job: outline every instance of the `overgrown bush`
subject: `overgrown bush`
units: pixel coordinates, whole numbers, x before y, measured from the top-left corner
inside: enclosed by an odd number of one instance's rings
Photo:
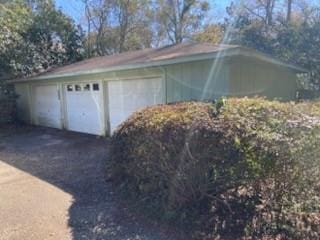
[[[114,134],[111,141],[111,155],[109,171],[114,182],[121,190],[142,203],[147,210],[166,220],[172,220],[193,226],[195,238],[210,239],[222,239],[227,236],[237,239],[320,239],[320,233],[320,144],[320,103],[315,102],[301,103],[283,103],[261,99],[245,99],[230,99],[214,103],[188,102],[150,107],[131,116]]]

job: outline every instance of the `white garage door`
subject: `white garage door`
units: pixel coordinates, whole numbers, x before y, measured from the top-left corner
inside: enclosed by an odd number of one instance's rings
[[[34,123],[37,125],[50,127],[57,128],[61,128],[61,112],[59,94],[57,85],[40,85],[34,87],[33,95],[34,101]]]
[[[64,86],[65,90],[66,102],[66,106],[67,126],[68,130],[86,133],[99,135],[103,135],[103,127],[101,114],[103,113],[102,109],[101,96],[101,87],[99,83],[79,83],[75,84],[69,84]]]
[[[157,78],[153,79],[126,80],[112,81],[108,82],[109,108],[110,124],[111,132],[113,132],[117,127],[120,124],[130,116],[134,112],[148,106],[164,103],[165,101],[164,95],[163,82],[161,78]]]

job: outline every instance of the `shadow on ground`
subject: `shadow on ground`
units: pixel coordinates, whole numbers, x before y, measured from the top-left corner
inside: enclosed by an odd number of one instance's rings
[[[0,146],[1,160],[11,165],[53,185],[72,195],[73,199],[73,203],[69,209],[69,226],[72,232],[72,236],[74,240],[82,240],[86,239],[95,240],[105,239],[112,240],[136,240],[140,239],[151,240],[187,239],[168,227],[161,227],[145,219],[130,212],[125,205],[117,200],[118,196],[112,189],[109,183],[104,182],[104,167],[107,160],[108,152],[108,140],[104,138],[99,138],[88,135],[43,128],[30,127],[6,128],[0,128]]]

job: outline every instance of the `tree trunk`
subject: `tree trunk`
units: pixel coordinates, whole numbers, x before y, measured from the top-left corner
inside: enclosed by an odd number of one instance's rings
[[[291,21],[292,10],[292,6],[293,0],[286,0],[288,1],[287,4],[287,20],[286,18],[287,23],[290,23]]]
[[[266,9],[266,22],[267,26],[268,26],[272,25],[273,19],[273,14],[275,1],[273,0],[267,0]]]
[[[87,22],[87,47],[86,45],[87,51],[86,49],[87,58],[90,58],[92,53],[91,41],[90,37],[91,39],[91,22],[90,9],[88,3],[88,1],[86,0],[84,1],[85,7],[85,15]]]

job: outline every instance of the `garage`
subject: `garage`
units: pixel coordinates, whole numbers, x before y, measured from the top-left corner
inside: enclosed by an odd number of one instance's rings
[[[160,104],[165,102],[165,95],[164,86],[162,78],[152,78],[148,79],[122,80],[108,82],[108,94],[109,98],[108,102],[109,106],[110,126],[111,133],[118,127],[119,123],[120,124],[129,117],[132,113],[136,111],[152,105]]]
[[[102,113],[103,115],[103,108],[102,97],[101,84],[97,82],[92,83],[88,82],[82,83],[68,84],[64,85],[65,92],[66,118],[66,127],[68,130],[98,135],[103,135],[104,127]]]
[[[61,108],[59,92],[57,85],[37,85],[39,86],[34,86],[33,91],[33,99],[34,99],[33,103],[34,109],[33,107],[34,113],[34,124],[42,126],[57,128],[61,128]]]
[[[223,96],[259,96],[271,99],[280,99],[284,101],[295,100],[298,89],[297,74],[305,74],[309,72],[297,66],[285,63],[250,49],[232,45],[216,45],[197,43],[184,43],[155,49],[141,50],[93,58],[53,69],[35,76],[12,80],[18,95],[17,105],[19,120],[28,123],[103,136],[112,134],[118,126],[134,112],[152,105],[182,101],[199,100],[203,101],[203,92],[207,93],[204,100],[212,101]]]

